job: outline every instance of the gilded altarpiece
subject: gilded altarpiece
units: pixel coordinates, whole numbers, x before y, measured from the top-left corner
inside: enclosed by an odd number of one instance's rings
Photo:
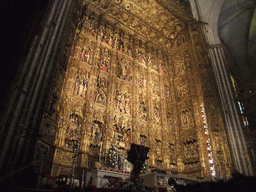
[[[86,6],[86,12],[76,30],[76,35],[74,39],[65,77],[58,108],[59,118],[55,144],[56,148],[51,175],[67,174],[71,171],[72,149],[68,142],[72,139],[79,139],[81,145],[78,162],[78,166],[93,168],[95,162],[100,160],[103,165],[106,152],[112,143],[122,150],[127,151],[132,143],[149,147],[149,163],[151,168],[157,167],[170,171],[180,172],[184,176],[209,178],[213,176],[226,178],[229,174],[230,162],[230,157],[219,105],[212,74],[200,25],[194,22],[188,11],[184,17],[175,10],[169,10],[154,0],[144,1],[129,0],[103,1],[92,0],[84,2]],[[205,107],[209,133],[205,135],[205,129],[201,104]],[[209,152],[213,155],[213,165],[208,161]],[[211,143],[211,153],[207,143],[209,139]],[[214,173],[210,169],[214,165]]]

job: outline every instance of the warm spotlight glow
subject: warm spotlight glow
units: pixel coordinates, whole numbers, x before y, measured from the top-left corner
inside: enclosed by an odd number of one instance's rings
[[[215,170],[213,157],[212,153],[212,149],[210,139],[209,137],[206,142],[207,146],[209,161],[211,173],[211,174],[214,178],[216,175]],[[205,131],[206,132],[204,132],[207,136],[209,133],[207,122],[207,118],[205,113],[204,104],[202,103],[201,105],[202,109],[203,110],[201,110],[203,114],[202,117],[204,125]]]

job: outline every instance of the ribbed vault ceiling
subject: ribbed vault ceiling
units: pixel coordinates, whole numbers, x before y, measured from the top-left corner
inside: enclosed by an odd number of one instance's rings
[[[238,0],[234,1],[230,0],[226,0],[223,5],[218,19],[218,30],[220,38],[226,46],[230,53],[232,61],[229,67],[232,73],[238,81],[245,81],[245,79],[250,80],[254,78],[254,74],[256,70],[255,59],[255,55],[250,55],[249,53],[253,54],[255,51],[255,38],[254,39],[254,43],[250,41],[255,37],[255,18],[252,19],[254,14],[255,8],[255,0]],[[254,51],[251,50],[254,49]]]

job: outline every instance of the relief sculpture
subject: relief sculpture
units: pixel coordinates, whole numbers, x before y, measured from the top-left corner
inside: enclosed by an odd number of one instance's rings
[[[189,28],[177,17],[155,1],[155,6],[150,7],[146,2],[142,10],[140,2],[132,1],[136,6],[129,6],[125,8],[122,1],[116,1],[112,6],[94,1],[86,1],[89,5],[82,18],[73,45],[73,51],[69,59],[65,79],[68,88],[57,88],[63,92],[56,96],[56,109],[61,118],[57,123],[56,149],[62,151],[63,144],[66,150],[71,150],[71,138],[82,138],[81,145],[81,153],[85,159],[83,165],[93,167],[96,161],[103,162],[109,148],[112,143],[119,149],[127,152],[132,143],[150,147],[149,160],[154,166],[161,166],[168,169],[173,168],[180,172],[193,170],[193,174],[183,174],[187,176],[197,176],[210,175],[200,169],[201,165],[208,166],[198,155],[208,156],[208,150],[198,147],[201,141],[197,138],[204,138],[204,125],[198,112],[202,111],[198,101],[205,100],[204,88],[207,80],[207,90],[211,89],[209,81],[206,77],[199,77],[199,72],[190,69],[196,69],[196,63],[189,51],[195,49],[197,54],[201,54],[204,49],[204,44],[197,41],[201,38],[198,34],[199,27],[192,31],[193,38],[199,43],[192,47]],[[219,131],[222,125],[216,101],[205,102],[206,113],[209,113],[209,124],[215,132]],[[214,138],[213,143],[219,152],[217,156],[220,163],[227,161],[225,142],[225,137],[220,134]],[[71,162],[71,155],[65,152],[55,152],[64,155],[63,159],[56,155],[53,160],[56,165],[60,165],[60,174],[64,173]],[[215,99],[213,89],[209,98]],[[196,133],[192,140],[189,133]],[[211,73],[207,67],[205,74]],[[186,142],[182,142],[183,137],[187,138]],[[164,26],[158,21],[165,21]],[[199,59],[208,56],[203,54]],[[145,18],[150,24],[143,22]]]

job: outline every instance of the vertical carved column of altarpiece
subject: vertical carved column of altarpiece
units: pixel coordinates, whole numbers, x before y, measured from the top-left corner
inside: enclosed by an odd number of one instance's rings
[[[216,176],[220,178],[226,178],[230,176],[229,170],[231,166],[231,162],[229,149],[227,143],[227,139],[222,118],[221,113],[219,106],[218,98],[216,94],[217,92],[216,87],[212,79],[214,79],[212,70],[210,66],[210,63],[204,43],[202,32],[199,25],[191,25],[190,29],[190,33],[193,44],[194,53],[197,67],[197,71],[199,72],[199,81],[201,85],[203,94],[203,99],[207,117],[209,130],[209,137],[211,141],[213,150],[214,164],[217,168],[216,169],[217,173]],[[205,144],[206,137],[201,135],[202,139],[201,140],[201,145]],[[204,150],[202,145],[202,151],[207,151],[206,147],[205,145]],[[206,167],[209,167],[207,160],[206,162]],[[206,160],[209,157],[204,157]]]
[[[65,143],[65,139],[71,139],[76,136],[73,133],[78,130],[78,126],[73,126],[74,122],[72,122],[72,118],[69,117],[76,110],[72,110],[79,104],[74,102],[75,95],[78,100],[84,99],[87,93],[88,83],[89,77],[88,73],[86,69],[77,67],[78,63],[76,55],[73,54],[77,52],[77,48],[81,48],[78,46],[75,46],[69,60],[68,68],[66,73],[65,82],[64,84],[59,107],[60,117],[60,121],[58,126],[59,132],[55,143],[57,147],[56,153],[54,161],[58,163],[65,164],[70,164],[71,158],[66,158],[71,156],[71,152],[65,152],[58,149],[65,148],[67,143]],[[79,39],[76,36],[76,40],[78,40],[77,45],[81,43]],[[82,57],[84,60],[84,55]],[[81,59],[81,57],[77,58]],[[81,122],[80,124],[79,126],[81,126]]]
[[[81,113],[81,109],[78,108],[82,106],[77,103],[83,103],[82,99],[86,98],[87,104],[85,105],[90,107],[90,109],[85,109],[85,114],[80,114],[85,116],[86,121],[93,121],[95,118],[99,120],[105,121],[105,118],[102,118],[106,110],[98,110],[104,106],[111,104],[107,102],[107,98],[108,88],[107,83],[111,77],[107,74],[103,74],[108,72],[110,72],[110,59],[111,54],[107,45],[103,45],[94,38],[94,31],[89,24],[91,24],[88,20],[88,24],[86,30],[85,29],[86,34],[82,34],[79,38],[89,40],[84,43],[78,43],[77,48],[77,53],[73,56],[77,58],[71,62],[70,69],[75,68],[77,69],[73,69],[73,79],[71,74],[69,85],[70,87],[73,81],[74,87],[72,90],[72,94],[66,95],[67,99],[64,103],[66,104],[66,111],[76,111]],[[89,71],[90,75],[85,75],[85,70]],[[67,75],[67,80],[69,77],[69,72],[72,70],[68,70]],[[92,46],[88,46],[91,44],[96,44],[95,48]],[[97,40],[101,40],[105,43],[107,43],[100,38]],[[110,97],[108,101],[111,101]]]
[[[176,138],[169,143],[169,150],[176,153],[177,163],[171,156],[171,164],[178,165],[179,171],[198,172],[201,177],[200,168],[201,160],[199,159],[199,155],[201,150],[198,146],[199,140],[198,141],[199,135],[197,130],[201,125],[197,123],[199,118],[197,114],[198,108],[197,103],[197,99],[195,95],[195,87],[193,79],[196,78],[193,74],[191,68],[191,58],[189,46],[187,45],[189,36],[186,34],[181,34],[179,39],[177,39],[178,43],[173,43],[177,51],[172,57],[173,62],[170,68],[170,83],[172,90],[167,90],[169,81],[165,83],[165,96],[169,98],[169,102],[166,102],[167,114],[168,123],[171,129],[175,131]],[[175,150],[173,150],[175,145]],[[168,96],[171,95],[172,97]]]

